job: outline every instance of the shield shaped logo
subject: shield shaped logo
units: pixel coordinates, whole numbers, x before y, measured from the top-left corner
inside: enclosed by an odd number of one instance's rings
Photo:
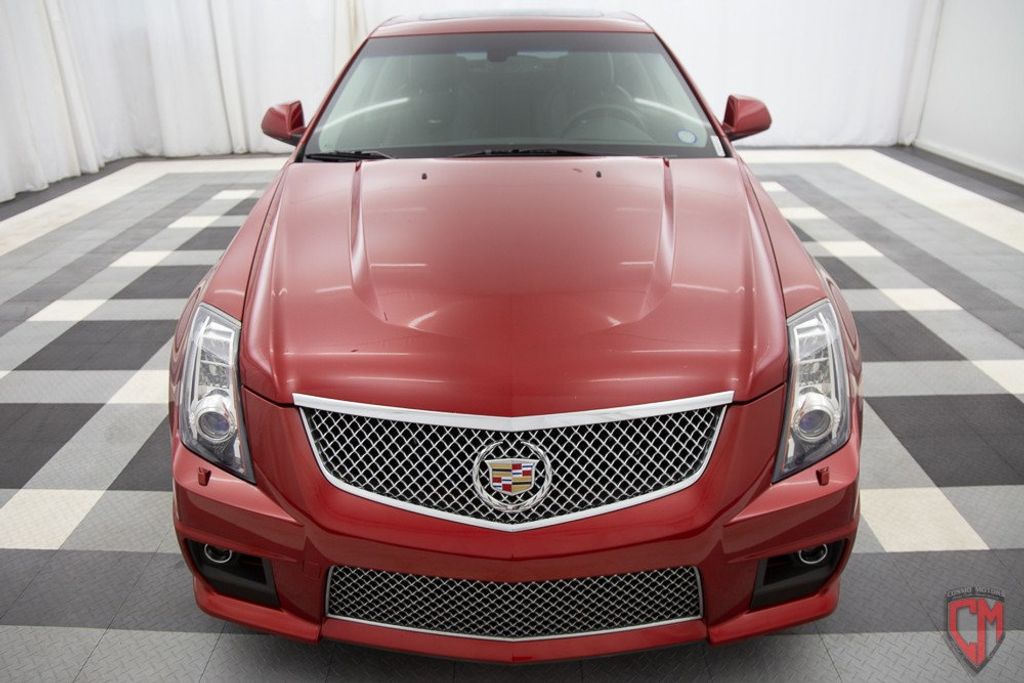
[[[1005,633],[1004,604],[1004,595],[999,590],[971,587],[952,590],[946,593],[946,635],[951,649],[973,672],[979,672],[991,659],[1003,641]]]
[[[499,459],[485,460],[486,465],[489,469],[490,479],[490,487],[495,491],[513,495],[517,495],[529,491],[534,485],[534,472],[539,460],[519,458],[505,458]]]
[[[475,490],[482,500],[492,507],[505,513],[517,513],[528,509],[540,503],[546,496],[551,488],[552,478],[551,466],[547,453],[535,443],[515,438],[510,438],[489,443],[478,452],[473,466]]]

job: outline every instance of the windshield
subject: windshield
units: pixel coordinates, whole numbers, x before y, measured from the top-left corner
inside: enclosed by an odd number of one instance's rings
[[[366,43],[331,99],[305,150],[306,155],[372,151],[395,157],[430,157],[501,153],[569,153],[687,157],[724,156],[722,146],[692,92],[658,39],[651,33],[553,32],[503,32],[373,38]]]

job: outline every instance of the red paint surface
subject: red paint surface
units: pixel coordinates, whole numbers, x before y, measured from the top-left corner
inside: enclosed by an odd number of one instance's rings
[[[739,158],[672,160],[611,157],[388,160],[351,164],[286,164],[185,311],[186,319],[200,299],[243,321],[241,364],[248,435],[257,481],[255,487],[217,468],[202,487],[195,472],[207,463],[184,448],[177,437],[176,383],[181,373],[181,333],[172,358],[172,424],[175,524],[179,536],[270,558],[282,607],[271,609],[219,595],[197,578],[196,600],[208,613],[299,639],[331,638],[412,652],[491,661],[522,662],[606,654],[701,639],[723,642],[793,625],[831,613],[838,601],[838,571],[817,595],[761,610],[748,610],[758,562],[764,558],[843,538],[849,554],[858,520],[857,479],[860,437],[859,346],[848,308]],[[721,392],[735,391],[715,452],[701,479],[689,488],[642,505],[562,524],[512,534],[428,517],[347,494],[328,484],[315,463],[292,393],[438,411],[515,416],[615,407]],[[324,619],[324,589],[328,567],[339,563],[440,576],[516,581],[608,574],[691,564],[702,572],[704,619],[613,634],[512,643],[407,632]],[[785,318],[825,296],[832,298],[845,326],[854,419],[850,443],[819,464],[831,473],[821,484],[813,467],[771,485],[784,405],[788,358]],[[512,19],[391,24],[377,35],[523,28]],[[537,30],[650,30],[629,19],[545,19]]]

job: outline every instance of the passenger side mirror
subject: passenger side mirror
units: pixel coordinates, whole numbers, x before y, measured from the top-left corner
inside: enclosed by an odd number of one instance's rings
[[[771,117],[765,104],[760,100],[750,97],[735,95],[729,95],[725,112],[722,122],[722,126],[729,140],[737,140],[767,130],[771,124]]]
[[[301,102],[296,101],[271,106],[266,112],[261,123],[262,132],[268,136],[294,146],[298,144],[305,130],[304,116]]]

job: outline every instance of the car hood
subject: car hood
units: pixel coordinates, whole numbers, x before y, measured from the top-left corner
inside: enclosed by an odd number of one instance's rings
[[[613,158],[486,158],[293,164],[287,169],[250,277],[245,307],[241,354],[243,384],[271,400],[288,404],[295,393],[366,403],[451,412],[515,416],[632,405],[731,391],[737,401],[754,398],[784,381],[787,353],[784,306],[771,249],[736,159],[664,160]]]

